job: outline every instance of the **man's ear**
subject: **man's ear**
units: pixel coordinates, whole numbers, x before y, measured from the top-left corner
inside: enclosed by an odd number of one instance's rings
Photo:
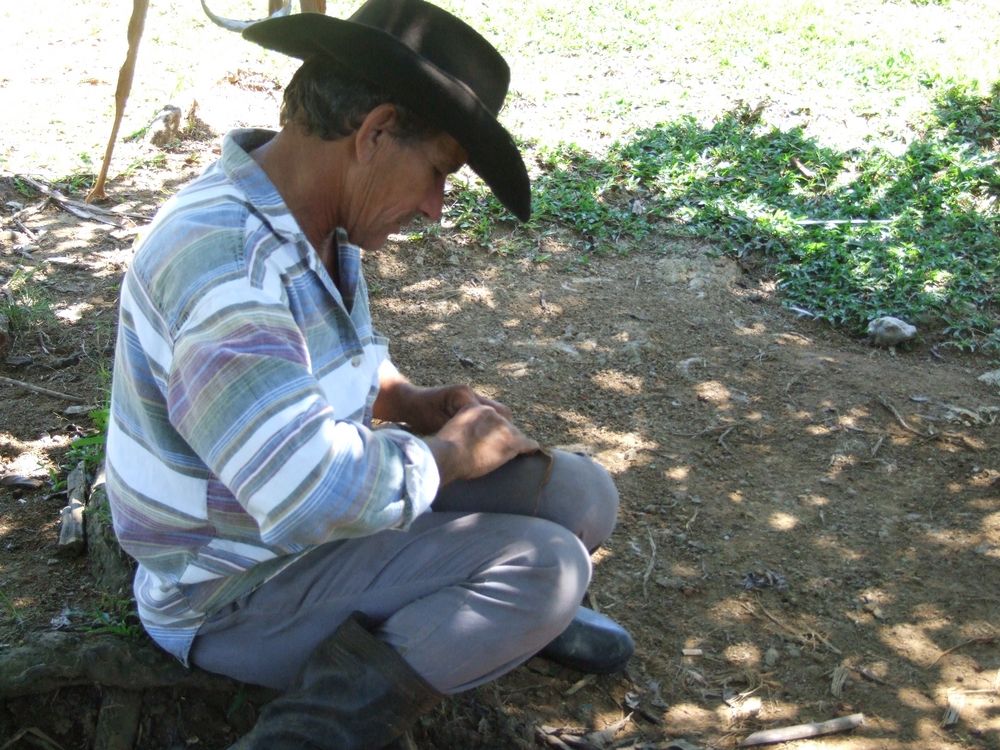
[[[355,145],[356,155],[360,163],[366,163],[370,161],[394,131],[397,119],[397,112],[394,105],[387,103],[377,106],[368,113],[355,134]]]

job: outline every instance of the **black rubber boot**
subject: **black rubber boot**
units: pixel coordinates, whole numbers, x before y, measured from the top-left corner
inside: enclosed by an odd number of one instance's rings
[[[634,641],[627,631],[607,616],[581,606],[565,631],[541,651],[538,655],[551,661],[586,673],[607,674],[623,670],[634,651]]]
[[[265,706],[254,728],[229,750],[373,750],[387,746],[401,736],[421,714],[433,707],[442,697],[415,672],[396,651],[373,636],[355,618],[350,618],[312,653],[292,689]]]

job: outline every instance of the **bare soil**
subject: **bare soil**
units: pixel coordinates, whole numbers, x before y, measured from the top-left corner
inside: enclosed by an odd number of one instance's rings
[[[420,748],[667,747],[733,748],[752,731],[863,712],[866,722],[855,731],[793,745],[854,750],[998,750],[1000,741],[1000,397],[976,377],[995,365],[920,341],[902,351],[880,349],[785,311],[765,273],[717,256],[711,246],[661,235],[618,253],[585,255],[575,237],[555,230],[544,239],[547,263],[492,254],[444,228],[397,240],[365,260],[375,313],[402,370],[422,384],[465,382],[510,405],[522,427],[547,445],[586,449],[614,474],[623,499],[619,525],[609,544],[595,555],[594,605],[631,629],[638,651],[625,675],[591,678],[535,660],[492,685],[448,701],[416,727]],[[84,559],[59,555],[56,546],[63,495],[52,484],[65,476],[69,443],[93,430],[86,415],[65,413],[76,402],[39,394],[9,380],[33,384],[98,405],[104,396],[113,349],[117,294],[135,233],[164,197],[211,162],[224,124],[201,121],[201,127],[164,152],[140,141],[122,145],[131,158],[147,161],[113,181],[115,225],[83,219],[20,189],[9,172],[0,182],[0,288],[23,268],[53,315],[14,333],[0,366],[0,477],[37,478],[39,487],[0,487],[0,651],[56,628],[91,632],[108,624],[115,599],[96,589]],[[224,747],[252,724],[260,699],[254,691],[146,690],[136,748]],[[95,685],[0,701],[0,748],[91,748],[104,689]],[[271,77],[233,72],[210,95],[266,109],[275,103]],[[52,77],[49,95],[59,97],[61,82]]]

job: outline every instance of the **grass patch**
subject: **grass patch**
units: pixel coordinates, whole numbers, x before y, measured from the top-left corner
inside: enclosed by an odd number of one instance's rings
[[[102,593],[99,602],[88,614],[88,622],[83,629],[90,634],[111,634],[128,638],[138,638],[142,635],[143,631],[135,606],[134,600],[129,597],[123,597]]]
[[[110,391],[105,387],[105,394],[104,403],[99,407],[88,412],[88,416],[96,429],[96,433],[78,438],[72,441],[64,457],[64,466],[67,473],[82,461],[89,476],[93,476],[104,462],[106,450],[107,433],[110,417]],[[107,370],[102,370],[103,375]]]
[[[52,301],[41,286],[32,281],[34,271],[18,268],[0,287],[0,315],[6,317],[11,334],[22,335],[55,323],[56,319],[52,309]]]
[[[24,625],[24,617],[18,607],[4,589],[0,589],[0,609],[6,616],[10,620],[20,626]]]
[[[707,128],[689,117],[637,132],[632,139],[613,145],[601,159],[572,144],[535,149],[534,214],[528,233],[555,222],[579,234],[598,252],[620,247],[619,240],[640,240],[656,227],[714,241],[723,252],[735,255],[762,254],[779,280],[786,304],[809,312],[816,318],[861,334],[871,318],[889,313],[937,330],[950,345],[969,350],[1000,351],[1000,228],[998,154],[1000,139],[1000,82],[984,97],[969,86],[952,86],[940,93],[917,138],[898,156],[878,148],[845,152],[821,146],[798,129],[784,130],[763,125],[759,111],[740,106]],[[498,223],[512,220],[483,187],[468,185],[457,190],[449,212],[456,227],[487,243]]]

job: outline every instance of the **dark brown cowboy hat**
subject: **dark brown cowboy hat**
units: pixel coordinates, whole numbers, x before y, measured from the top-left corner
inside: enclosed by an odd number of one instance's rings
[[[242,36],[267,48],[302,59],[321,54],[331,56],[358,75],[381,88],[435,126],[454,137],[469,153],[469,165],[490,187],[498,199],[519,218],[526,221],[530,216],[530,184],[522,158],[510,135],[496,119],[507,92],[510,74],[508,65],[492,45],[463,21],[424,0],[369,0],[347,20],[309,13],[265,20],[245,28]]]

